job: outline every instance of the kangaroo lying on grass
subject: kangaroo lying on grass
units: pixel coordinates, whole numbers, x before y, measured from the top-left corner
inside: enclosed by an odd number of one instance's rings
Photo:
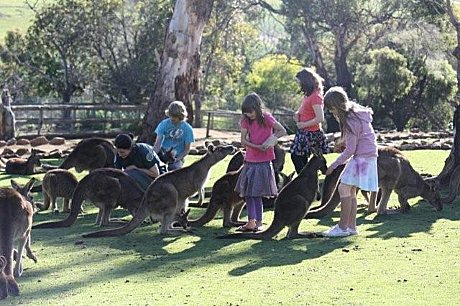
[[[59,167],[62,169],[69,169],[75,167],[76,172],[81,172],[88,169],[90,171],[99,168],[113,168],[115,158],[116,150],[113,144],[107,140],[102,138],[92,137],[94,138],[85,139],[79,142],[69,155],[65,159]]]
[[[282,189],[275,201],[274,216],[272,223],[265,231],[254,233],[242,233],[230,234],[218,237],[219,239],[234,238],[242,238],[266,240],[273,238],[276,235],[286,226],[289,228],[286,238],[290,239],[304,237],[316,237],[315,233],[299,233],[298,230],[300,224],[310,207],[311,203],[315,200],[318,183],[318,169],[324,174],[327,170],[326,159],[321,155],[314,155],[312,157],[296,178],[295,178]]]
[[[430,184],[418,173],[413,168],[410,163],[402,154],[399,150],[389,147],[381,147],[378,151],[378,157],[377,161],[379,186],[381,191],[381,196],[379,201],[378,208],[376,208],[377,197],[377,193],[371,193],[371,197],[369,203],[369,212],[377,211],[377,215],[382,215],[393,211],[387,210],[387,205],[392,191],[394,190],[398,195],[398,199],[401,206],[400,212],[406,212],[410,210],[408,199],[419,196],[427,200],[437,211],[442,210],[442,205],[439,193],[434,184]],[[340,202],[340,198],[336,188],[341,170],[332,177],[326,192],[330,195],[333,188],[332,196],[327,196],[322,202],[321,206],[309,212],[306,216],[307,219],[323,217],[332,212]]]
[[[234,153],[236,147],[230,146],[217,146],[209,145],[207,153],[202,158],[190,165],[161,175],[151,183],[145,193],[141,204],[134,217],[129,223],[122,227],[114,229],[94,232],[83,235],[83,237],[92,237],[119,236],[129,233],[142,223],[149,215],[152,219],[161,221],[160,234],[166,234],[176,232],[183,229],[171,228],[172,221],[176,221],[185,229],[187,225],[187,199],[201,189],[207,178],[210,168],[230,154]]]
[[[27,159],[21,158],[12,158],[7,161],[5,167],[5,171],[7,174],[11,174],[30,175],[35,173],[35,166],[40,166],[41,164],[36,150],[32,149],[31,154]]]
[[[14,277],[20,277],[22,273],[22,254],[25,248],[27,257],[37,263],[37,258],[30,249],[31,241],[31,233],[32,219],[35,209],[31,200],[30,191],[35,181],[34,177],[23,187],[19,186],[14,180],[10,180],[13,188],[0,188],[0,259],[1,257],[0,269],[2,272],[0,276],[0,299],[5,298],[8,294],[15,295],[19,295],[19,287]],[[15,242],[17,242],[17,256],[13,257],[15,252],[14,247]],[[16,263],[13,271],[13,262],[16,257]]]
[[[71,209],[69,216],[65,219],[61,221],[43,223],[34,225],[33,228],[45,228],[68,227],[72,225],[80,212],[83,201],[86,200],[94,203],[99,210],[96,220],[96,225],[103,226],[111,224],[119,224],[123,221],[114,220],[110,220],[111,211],[119,205],[127,209],[133,216],[141,202],[144,192],[130,176],[118,169],[106,168],[94,170],[82,179],[77,185],[73,193]]]
[[[41,210],[45,210],[49,209],[51,203],[51,209],[55,214],[59,213],[59,211],[55,200],[59,197],[63,197],[63,209],[62,211],[66,213],[70,212],[70,201],[72,197],[74,191],[78,183],[77,179],[72,173],[65,169],[54,169],[47,172],[43,178],[42,184],[42,188],[44,200],[44,205],[38,208]]]

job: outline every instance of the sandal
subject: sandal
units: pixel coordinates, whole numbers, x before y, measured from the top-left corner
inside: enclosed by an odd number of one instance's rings
[[[241,232],[254,232],[258,230],[258,227],[253,228],[249,228],[246,223],[245,225],[239,226],[236,230],[236,231]]]

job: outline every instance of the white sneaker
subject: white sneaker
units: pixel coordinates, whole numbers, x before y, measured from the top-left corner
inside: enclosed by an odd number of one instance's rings
[[[347,228],[347,232],[351,235],[358,235],[358,231],[357,228],[353,229],[354,228]]]
[[[341,229],[338,225],[335,225],[327,231],[323,232],[322,234],[327,237],[343,237],[348,236],[351,234],[346,230]]]

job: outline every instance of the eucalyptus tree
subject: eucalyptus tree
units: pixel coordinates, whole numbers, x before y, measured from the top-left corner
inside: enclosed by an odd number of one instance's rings
[[[291,36],[291,41],[296,42],[296,54],[298,58],[302,59],[316,67],[317,72],[324,78],[326,87],[334,85],[343,86],[350,94],[354,95],[353,89],[353,78],[354,64],[349,64],[349,56],[351,52],[362,52],[364,48],[360,48],[360,41],[364,45],[368,44],[368,41],[378,39],[382,34],[402,12],[403,6],[403,1],[393,0],[378,1],[358,0],[333,0],[329,1],[315,0],[282,0],[282,5],[280,10],[273,9],[266,1],[257,1],[265,7],[286,16],[286,28]],[[307,52],[308,56],[302,55]]]
[[[175,100],[179,100],[183,101],[187,108],[189,115],[189,120],[193,122],[193,112],[192,101],[199,88],[199,71],[201,63],[200,48],[204,28],[210,17],[214,1],[210,0],[177,0],[175,4],[174,11],[166,33],[163,50],[160,56],[160,69],[153,94],[149,101],[146,113],[143,120],[142,129],[141,140],[152,144],[155,138],[153,131],[156,126],[165,116],[164,111],[170,103]]]

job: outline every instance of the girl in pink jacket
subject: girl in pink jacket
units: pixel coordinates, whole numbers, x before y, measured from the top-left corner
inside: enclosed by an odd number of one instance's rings
[[[340,179],[340,183],[338,189],[341,201],[341,206],[340,219],[339,223],[327,231],[323,233],[326,237],[336,237],[354,235],[358,233],[356,227],[357,201],[356,196],[357,188],[368,191],[374,192],[378,191],[377,155],[378,156],[376,136],[371,123],[373,113],[371,109],[360,105],[348,99],[347,95],[343,88],[339,87],[332,87],[326,93],[324,97],[325,107],[331,111],[339,123],[345,146],[344,150],[330,166],[325,174],[328,175],[337,167],[342,164],[347,163]]]

